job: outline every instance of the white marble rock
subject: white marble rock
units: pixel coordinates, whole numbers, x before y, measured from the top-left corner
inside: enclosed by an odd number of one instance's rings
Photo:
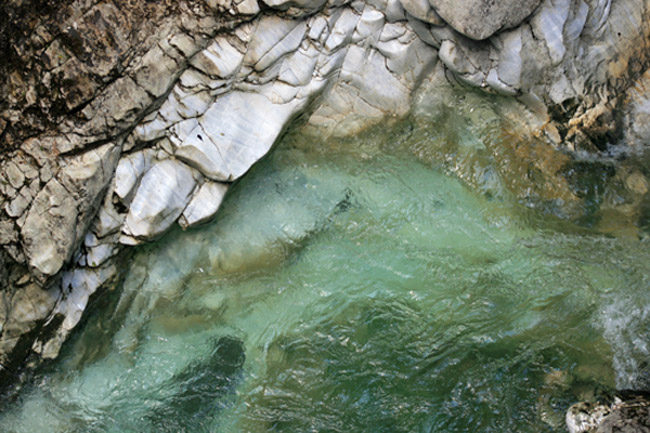
[[[184,228],[187,228],[202,224],[210,220],[216,213],[219,208],[224,197],[229,187],[229,184],[207,181],[200,186],[188,205],[179,219],[179,225]]]
[[[175,159],[167,159],[156,162],[143,177],[131,204],[122,229],[123,234],[119,242],[126,244],[136,244],[143,240],[150,240],[156,238],[170,228],[186,207],[191,197],[197,182],[196,175],[192,169],[185,164]]]
[[[239,178],[258,160],[268,152],[287,121],[298,109],[299,101],[283,104],[274,104],[265,96],[254,93],[234,91],[219,98],[199,120],[197,126],[183,138],[174,156],[199,170],[206,177],[217,181],[228,182]]]

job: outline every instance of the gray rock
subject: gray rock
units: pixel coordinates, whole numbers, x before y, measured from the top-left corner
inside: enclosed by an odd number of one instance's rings
[[[9,220],[0,220],[0,245],[4,245],[13,242],[17,241],[17,236],[15,231],[15,227],[13,221]]]
[[[327,52],[332,52],[346,45],[351,39],[354,30],[360,18],[361,17],[349,9],[344,9],[336,21],[330,34],[325,43],[325,48]]]
[[[111,142],[97,148],[66,160],[57,176],[62,185],[77,201],[77,237],[75,241],[75,246],[80,244],[98,209],[110,184],[120,156],[120,147]]]
[[[179,220],[181,227],[186,228],[202,224],[211,219],[216,213],[219,208],[224,197],[229,187],[227,184],[207,181],[199,187],[197,192],[194,195]]]
[[[89,267],[94,268],[100,266],[106,262],[110,257],[114,256],[117,250],[115,246],[113,241],[111,239],[110,243],[97,245],[89,248],[87,253],[86,262]]]
[[[72,329],[78,324],[88,304],[90,297],[103,287],[109,285],[118,274],[118,269],[113,263],[102,267],[94,269],[87,268],[66,272],[62,275],[60,293],[65,294],[57,303],[50,316],[59,316],[64,318],[62,323],[53,337],[45,341],[36,340],[31,349],[46,359],[52,359],[57,356],[62,345]]]
[[[422,78],[436,63],[436,50],[418,39],[415,33],[404,23],[387,23],[380,29],[372,47],[367,47],[363,40],[349,47],[341,65],[338,80],[325,95],[321,104],[310,117],[310,124],[326,128],[332,133],[341,134],[351,133],[367,125],[371,119],[379,119],[387,115],[402,116],[409,110],[411,92],[417,88]],[[362,17],[358,25],[366,26]]]
[[[464,43],[462,41],[444,40],[440,46],[439,55],[439,59],[463,81],[475,87],[484,87],[487,74],[490,62],[487,56],[487,52],[480,49]]]
[[[445,22],[432,7],[428,0],[401,0],[401,3],[404,9],[411,15],[417,19],[424,22],[440,26],[445,25]]]
[[[106,91],[107,97],[101,100],[96,99],[84,109],[84,115],[91,119],[78,132],[83,136],[101,135],[108,128],[128,128],[137,120],[143,108],[152,102],[151,96],[129,76],[125,76],[109,85]],[[59,145],[60,151],[67,152],[83,148],[85,140],[68,140],[68,143]]]
[[[12,186],[16,189],[20,189],[23,185],[25,181],[25,175],[14,162],[11,161],[6,164],[4,168],[5,174],[8,180]]]
[[[261,18],[254,26],[252,36],[242,63],[248,66],[255,67],[255,70],[260,71],[266,68],[284,53],[294,51],[299,45],[306,30],[306,22],[298,20],[287,19],[273,15],[269,15]],[[260,66],[257,62],[261,62]]]
[[[122,231],[124,235],[119,240],[123,243],[138,243],[142,240],[150,240],[156,238],[170,228],[188,204],[196,184],[196,175],[191,168],[176,159],[167,159],[155,163],[143,177],[131,204]]]
[[[113,194],[110,190],[104,199],[104,201],[92,223],[91,229],[98,238],[103,238],[119,231],[124,221],[126,215],[118,213],[112,202]]]
[[[301,48],[289,56],[282,62],[282,66],[279,74],[278,79],[294,87],[306,86],[311,82],[320,52],[313,46],[313,45],[309,45],[305,50]]]
[[[498,41],[498,57],[497,70],[499,79],[516,90],[520,87],[522,68],[522,38],[520,29],[501,33],[498,38],[494,38]]]
[[[278,61],[283,56],[289,53],[296,51],[300,45],[306,32],[307,28],[306,22],[302,21],[297,25],[272,47],[261,56],[257,62],[253,66],[256,71],[262,71],[267,69]],[[266,38],[266,33],[258,33],[255,40]],[[252,59],[247,57],[246,60],[250,61]]]
[[[183,119],[195,118],[205,113],[214,100],[214,97],[209,90],[198,91],[194,92],[186,92],[179,86],[173,90],[171,95],[174,99],[174,107],[178,115]]]
[[[308,36],[311,40],[315,42],[320,41],[322,35],[326,32],[327,28],[327,20],[321,16],[317,16],[309,20],[309,31]]]
[[[70,257],[77,235],[77,202],[70,193],[61,184],[57,179],[51,179],[38,194],[32,204],[21,232],[23,240],[23,247],[30,267],[41,281],[56,274]]]
[[[265,4],[270,7],[281,10],[286,10],[292,7],[314,11],[320,9],[328,0],[264,0]]]
[[[254,15],[260,12],[260,7],[257,0],[243,0],[236,3],[236,9],[239,14],[246,15]]]
[[[237,50],[227,37],[219,37],[206,48],[193,57],[190,64],[208,76],[214,78],[226,78],[231,76],[237,72],[242,63],[244,56],[241,52]]]
[[[568,19],[571,5],[571,0],[544,0],[544,2],[538,11],[531,20],[532,27],[536,36],[545,40],[553,66],[560,64],[566,52],[563,36],[564,26]]]
[[[360,18],[355,29],[355,34],[353,39],[355,43],[372,36],[378,37],[385,22],[385,18],[384,14],[369,6],[366,6],[363,13]]]
[[[38,192],[39,184],[38,180],[33,180],[30,185],[25,185],[18,193],[15,198],[6,204],[5,210],[10,217],[17,218],[21,217],[25,211],[30,205],[37,192]]]
[[[174,83],[179,73],[179,66],[177,62],[169,56],[159,46],[155,46],[150,50],[141,58],[141,62],[134,74],[134,78],[137,84],[150,94],[156,97],[163,95]]]
[[[45,290],[36,284],[32,283],[15,290],[13,293],[2,292],[3,295],[8,294],[13,295],[3,299],[3,303],[7,302],[8,308],[6,312],[6,318],[0,334],[0,362],[4,365],[11,365],[6,357],[16,349],[16,345],[21,342],[21,338],[26,334],[34,330],[39,323],[43,323],[50,315],[60,297],[60,291],[56,288]]]
[[[184,32],[179,32],[169,37],[169,44],[175,48],[187,58],[189,58],[196,53],[198,44],[196,40],[186,33]]]
[[[423,42],[437,49],[440,49],[440,44],[434,37],[431,31],[430,26],[414,18],[409,15],[408,20],[409,25],[420,39]]]
[[[484,40],[500,30],[515,27],[532,14],[536,7],[540,4],[540,0],[504,0],[500,1],[488,0],[429,0],[432,6],[443,19],[457,31],[470,38],[477,40]]]
[[[200,118],[196,126],[184,138],[174,155],[200,171],[207,177],[219,181],[231,181],[240,177],[258,160],[268,152],[288,120],[298,110],[299,102],[295,101],[285,104],[275,104],[265,96],[259,94],[235,91],[218,98],[214,105]],[[255,119],[254,123],[250,124],[250,119]]]
[[[145,150],[126,155],[120,159],[115,172],[114,183],[114,192],[122,201],[126,206],[130,203],[136,190],[142,176],[151,167],[155,152],[149,148]]]
[[[621,391],[620,395],[617,395],[611,403],[598,403],[582,402],[575,404],[569,408],[566,414],[566,424],[570,433],[650,433],[650,402],[646,393],[633,391]]]

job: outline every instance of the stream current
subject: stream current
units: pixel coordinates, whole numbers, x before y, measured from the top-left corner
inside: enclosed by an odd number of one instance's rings
[[[468,129],[461,123],[452,135],[432,128],[426,132],[411,118],[349,139],[322,140],[293,131],[231,189],[213,223],[186,232],[176,229],[155,243],[138,248],[128,262],[123,285],[105,294],[54,362],[41,368],[17,396],[5,403],[0,414],[0,432],[540,432],[564,431],[564,411],[577,400],[591,400],[615,388],[647,387],[648,332],[650,328],[650,247],[646,236],[607,236],[593,227],[557,218],[553,207],[534,206],[512,196],[490,163],[467,159],[477,182],[465,182],[456,167],[464,148],[478,150],[490,122]],[[446,118],[445,129],[454,126],[453,119]]]

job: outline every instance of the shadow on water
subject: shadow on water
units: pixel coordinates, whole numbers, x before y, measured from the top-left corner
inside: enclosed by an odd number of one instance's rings
[[[244,344],[240,339],[226,336],[207,342],[215,347],[205,358],[193,361],[188,367],[160,387],[165,389],[175,388],[176,392],[159,402],[145,417],[153,432],[193,432],[210,431],[214,426],[214,418],[218,416],[220,412],[233,403],[227,397],[233,394],[236,386],[242,375],[242,370],[245,360]]]

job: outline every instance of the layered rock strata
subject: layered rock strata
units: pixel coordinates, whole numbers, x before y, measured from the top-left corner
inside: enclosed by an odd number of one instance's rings
[[[646,119],[649,113],[645,89],[650,21],[649,3],[642,0],[535,0],[516,2],[421,0],[281,0],[69,1],[56,8],[53,1],[10,1],[3,6],[0,33],[7,62],[1,67],[0,149],[0,376],[13,374],[29,354],[51,359],[80,319],[91,297],[119,277],[116,259],[125,248],[156,239],[177,223],[186,228],[205,222],[216,213],[229,185],[267,153],[290,122],[303,114],[308,124],[327,133],[352,132],[388,116],[404,116],[409,110],[413,93],[435,68],[441,80],[511,97],[538,120],[533,125],[550,145],[599,152],[625,137],[628,151],[643,148],[649,135]]]

